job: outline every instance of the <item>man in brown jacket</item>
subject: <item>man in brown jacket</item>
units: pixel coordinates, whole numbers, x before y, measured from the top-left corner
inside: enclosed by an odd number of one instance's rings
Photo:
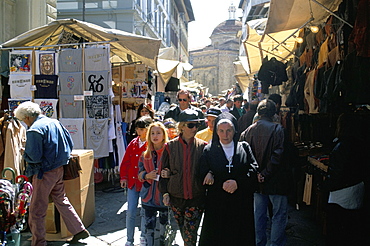
[[[162,163],[161,177],[159,187],[160,190],[163,194],[163,203],[168,206],[171,202],[171,207],[174,213],[174,216],[179,227],[185,246],[195,246],[197,241],[197,232],[204,209],[205,189],[203,185],[203,181],[200,177],[199,160],[202,154],[203,150],[207,143],[204,141],[194,137],[200,124],[201,120],[195,110],[187,109],[180,113],[178,129],[181,135],[167,143],[161,159]]]

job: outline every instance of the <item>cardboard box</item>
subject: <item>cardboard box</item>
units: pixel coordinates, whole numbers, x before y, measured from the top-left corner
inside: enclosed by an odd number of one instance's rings
[[[78,149],[80,150],[72,150],[72,156],[77,157],[79,162],[82,169],[80,177],[72,180],[64,180],[66,195],[84,224],[86,228],[93,223],[95,219],[95,198],[94,175],[94,170],[93,166],[94,160],[93,150]],[[65,238],[73,235],[68,231],[64,222],[61,216],[60,217],[60,233],[58,238]],[[59,227],[55,225],[58,222],[50,212],[47,216],[46,220],[48,227],[53,229]],[[48,237],[51,238],[56,239],[56,235],[52,237]],[[55,224],[53,228],[51,224]]]

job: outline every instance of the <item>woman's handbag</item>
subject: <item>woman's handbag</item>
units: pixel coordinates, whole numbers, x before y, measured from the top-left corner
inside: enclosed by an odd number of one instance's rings
[[[176,235],[176,230],[172,227],[171,222],[171,218],[172,212],[169,206],[168,208],[168,222],[165,228],[164,239],[165,237],[164,245],[167,246],[172,246],[173,241],[174,242]]]
[[[79,177],[80,172],[82,169],[79,162],[78,157],[71,157],[69,160],[68,164],[63,166],[64,170],[64,174],[63,179],[65,180],[69,180],[74,179]]]

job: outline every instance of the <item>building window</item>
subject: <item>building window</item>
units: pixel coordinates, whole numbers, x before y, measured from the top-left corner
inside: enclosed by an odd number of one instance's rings
[[[102,1],[102,8],[105,9],[116,9],[118,5],[117,1],[113,1],[107,0],[109,1]]]
[[[58,10],[62,10],[67,9],[67,10],[72,9],[70,10],[74,9],[78,9],[78,2],[59,2],[58,0],[57,4],[57,8]]]
[[[94,8],[98,8],[99,6],[98,2],[93,2],[89,3],[85,3],[85,8],[90,9]]]

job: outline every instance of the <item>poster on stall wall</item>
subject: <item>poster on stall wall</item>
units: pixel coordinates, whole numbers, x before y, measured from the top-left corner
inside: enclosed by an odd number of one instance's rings
[[[108,119],[86,119],[86,128],[87,132],[86,133],[87,139],[86,148],[89,149],[93,149],[94,151],[94,157],[95,159],[109,156],[109,151],[108,130]]]
[[[32,94],[31,89],[32,81],[31,83],[32,77],[32,75],[11,75],[10,74],[8,83],[10,86],[10,94],[11,98],[18,99],[28,99],[28,100],[32,99]]]
[[[135,66],[135,78],[136,80],[140,80],[142,81],[146,80],[146,66],[143,64],[138,64],[136,65]]]
[[[60,118],[59,120],[64,127],[68,130],[72,138],[73,143],[74,145],[74,149],[84,149],[84,145],[83,140],[84,139],[83,132],[83,127],[84,119],[82,118]]]
[[[87,96],[85,97],[86,105],[86,114],[88,118],[93,118],[98,119],[109,118],[109,106],[110,104],[108,95],[99,95],[95,96]]]
[[[85,74],[85,90],[88,91],[92,91],[94,96],[95,95],[107,95],[109,92],[109,72],[108,70],[106,71],[86,71]]]
[[[85,71],[96,71],[109,70],[110,68],[109,53],[109,49],[105,48],[87,47],[84,51],[85,67]]]
[[[10,75],[15,74],[27,74],[31,75],[32,53],[32,51],[18,50],[14,51],[11,51],[9,57],[9,61]]]
[[[123,66],[121,67],[121,71],[122,81],[128,80],[132,80],[135,79],[135,65],[129,65],[127,66]]]
[[[34,102],[38,104],[40,107],[42,114],[50,118],[57,119],[57,107],[58,99],[34,99]]]
[[[58,74],[60,75],[59,76],[60,94],[67,95],[81,95],[83,94],[82,81],[82,72],[78,72],[70,73],[66,72],[62,72]]]
[[[112,78],[113,80],[116,84],[121,82],[121,76],[120,72],[121,70],[119,66],[115,66],[117,67],[114,67],[111,69],[112,73]]]
[[[35,57],[36,63],[35,61],[36,67],[36,74],[39,75],[54,75],[58,74],[58,54],[53,51],[35,51]]]
[[[58,60],[59,66],[59,72],[81,72],[82,70],[82,49],[62,49],[59,53],[59,62]]]

